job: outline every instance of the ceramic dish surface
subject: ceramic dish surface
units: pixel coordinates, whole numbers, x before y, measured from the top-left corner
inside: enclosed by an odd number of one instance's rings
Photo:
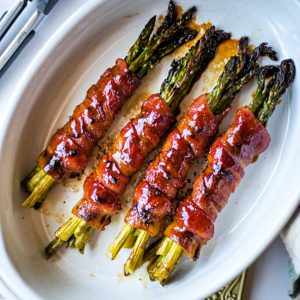
[[[282,103],[276,110],[267,127],[272,138],[271,145],[258,161],[246,169],[246,175],[217,220],[214,238],[204,247],[197,263],[183,259],[172,276],[170,284],[163,288],[158,283],[149,281],[145,268],[141,268],[131,277],[123,277],[123,264],[130,250],[122,250],[116,261],[111,261],[108,254],[108,247],[123,225],[124,212],[115,217],[103,233],[95,233],[83,256],[74,250],[62,250],[48,262],[44,257],[44,248],[53,237],[53,233],[62,222],[68,219],[72,207],[82,196],[82,181],[96,160],[91,159],[91,164],[81,180],[70,180],[52,189],[40,211],[23,209],[19,206],[26,196],[20,188],[20,181],[35,164],[38,155],[56,129],[64,124],[76,105],[82,101],[89,86],[94,83],[106,68],[113,65],[116,58],[124,56],[146,22],[152,15],[165,13],[169,1],[135,1],[111,0],[107,1],[89,1],[74,15],[70,17],[48,41],[23,76],[12,97],[9,112],[9,121],[1,134],[0,205],[0,275],[18,299],[95,299],[101,297],[117,299],[201,299],[206,297],[235,277],[255,259],[279,232],[297,205],[299,197],[300,135],[300,91],[297,76],[292,86],[284,96]],[[210,22],[220,28],[231,32],[235,39],[245,35],[250,36],[250,42],[255,45],[266,40],[279,53],[279,59],[293,58],[298,72],[300,59],[300,5],[298,1],[257,1],[187,0],[177,2],[185,8],[197,5],[197,23]],[[147,77],[142,86],[124,107],[106,136],[100,144],[103,152],[117,132],[138,110],[143,100],[152,93],[159,91],[160,83],[166,76],[171,60],[181,56],[188,48],[184,48],[164,60]],[[218,75],[206,71],[183,102],[181,108],[182,114],[194,98],[212,88]],[[238,106],[249,103],[254,86],[249,85],[234,102],[233,113]],[[135,176],[123,199],[129,205],[132,191],[139,177]],[[228,117],[227,124],[232,118],[232,112]]]

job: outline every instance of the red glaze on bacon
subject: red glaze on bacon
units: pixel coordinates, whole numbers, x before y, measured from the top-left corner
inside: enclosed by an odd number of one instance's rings
[[[53,135],[46,149],[40,156],[38,162],[38,166],[55,179],[59,180],[66,176],[83,172],[93,148],[102,137],[113,121],[115,116],[121,108],[124,102],[133,95],[140,84],[140,79],[133,73],[128,70],[126,61],[122,59],[117,59],[115,66],[106,70],[100,78],[98,82],[90,87],[83,102],[76,107],[72,115],[66,124]]]
[[[132,176],[140,169],[146,157],[151,151],[157,147],[162,138],[167,132],[175,120],[175,118],[169,107],[158,93],[149,97],[142,107],[141,112],[138,116],[130,120],[126,126],[121,130],[120,134],[114,143],[111,151],[105,155],[98,164],[97,168],[86,180],[84,186],[84,197],[73,210],[73,214],[83,219],[94,227],[102,229],[102,224],[98,224],[101,216],[106,215],[113,215],[121,210],[121,206],[120,197],[123,193]]]
[[[193,160],[203,155],[210,144],[216,136],[221,118],[213,115],[207,103],[207,95],[202,95],[193,102],[187,113],[179,122],[166,139],[161,152],[149,166],[146,171],[144,177],[137,186],[134,195],[133,206],[128,213],[125,219],[126,223],[133,227],[141,229],[146,231],[152,235],[157,235],[165,218],[172,212],[173,206],[173,202],[179,190],[184,186],[187,175]]]
[[[217,139],[211,147],[208,157],[208,164],[206,168],[194,184],[192,194],[186,198],[177,208],[175,218],[172,224],[169,225],[165,231],[165,235],[181,246],[190,258],[197,259],[199,251],[201,245],[205,244],[214,235],[214,222],[218,213],[226,204],[231,193],[233,193],[244,174],[244,168],[248,165],[261,153],[266,150],[270,142],[270,136],[265,128],[253,114],[249,108],[244,107],[238,110],[233,123],[227,132],[221,137]]]

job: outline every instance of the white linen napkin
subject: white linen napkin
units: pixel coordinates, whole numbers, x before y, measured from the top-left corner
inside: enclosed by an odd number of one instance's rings
[[[290,283],[289,295],[293,298],[300,299],[300,206],[299,206],[291,219],[284,229],[281,234],[282,239],[285,245],[287,251],[290,257],[289,275]]]

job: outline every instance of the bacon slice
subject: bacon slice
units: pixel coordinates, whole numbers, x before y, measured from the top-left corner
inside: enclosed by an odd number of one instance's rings
[[[38,166],[55,179],[59,180],[66,176],[83,172],[93,148],[102,137],[113,121],[115,116],[121,108],[122,104],[133,95],[140,84],[140,79],[133,73],[128,70],[126,61],[122,59],[117,59],[115,66],[106,70],[100,78],[98,82],[90,87],[83,102],[76,107],[72,115],[67,123],[53,135],[46,149],[40,156],[38,162]]]
[[[86,180],[84,186],[84,197],[73,210],[73,214],[83,219],[94,227],[102,229],[103,226],[99,222],[101,216],[106,215],[113,215],[121,210],[120,196],[124,193],[125,189],[131,178],[141,167],[146,157],[151,151],[157,147],[162,138],[167,132],[175,121],[175,117],[166,103],[158,93],[149,97],[147,101],[142,106],[140,114],[129,122],[121,131],[113,145],[111,151],[102,157],[98,164],[97,168]]]
[[[218,213],[227,203],[229,197],[234,191],[237,186],[244,175],[244,168],[248,165],[261,153],[266,150],[270,142],[270,137],[266,129],[253,114],[249,108],[243,107],[237,111],[234,122],[225,134],[221,137],[217,139],[211,147],[208,157],[208,164],[205,170],[196,181],[193,186],[193,192],[178,206],[173,223],[169,225],[165,231],[165,235],[181,246],[190,258],[197,259],[200,247],[213,237],[214,229],[214,222]]]
[[[168,136],[164,144],[161,152],[149,166],[143,178],[136,188],[134,197],[133,206],[128,213],[125,219],[126,223],[133,227],[147,231],[152,235],[157,235],[166,217],[172,213],[174,203],[173,203],[178,191],[184,186],[187,175],[193,160],[202,156],[217,134],[221,116],[214,116],[207,103],[207,95],[202,95],[194,101],[188,110],[187,114],[181,119],[177,125]]]

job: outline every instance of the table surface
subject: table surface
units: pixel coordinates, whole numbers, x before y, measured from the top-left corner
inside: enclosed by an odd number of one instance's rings
[[[279,236],[249,269],[248,275],[246,283],[244,299],[249,300],[273,299],[274,300],[286,300],[290,298],[287,296],[288,282],[288,257]],[[51,35],[58,28],[62,22],[83,5],[85,1],[79,0],[62,0],[57,3],[55,8],[40,25],[36,33],[32,39],[17,56],[9,67],[4,73],[0,79],[0,131],[2,125],[5,121],[6,109],[6,101],[8,101],[12,91],[15,87],[22,72],[27,68],[28,64]],[[0,0],[0,16],[14,2],[11,0]],[[0,299],[7,293],[0,279]],[[20,19],[20,27],[22,21]]]

